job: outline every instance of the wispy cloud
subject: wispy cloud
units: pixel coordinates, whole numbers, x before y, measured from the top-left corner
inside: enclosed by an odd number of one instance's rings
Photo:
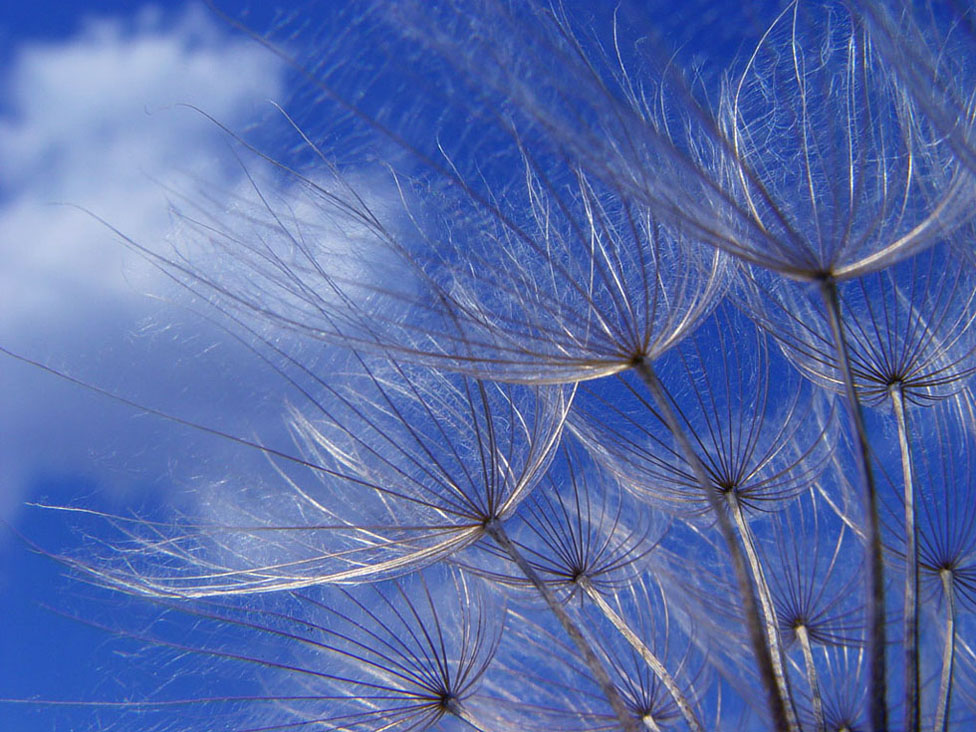
[[[163,242],[172,232],[164,184],[173,175],[203,175],[225,191],[238,187],[240,172],[216,163],[226,147],[226,136],[202,116],[179,105],[196,105],[235,130],[243,127],[285,92],[282,65],[256,44],[234,35],[200,7],[191,7],[175,17],[149,8],[128,19],[92,19],[74,36],[59,43],[24,41],[0,77],[5,103],[0,112],[0,341],[6,346],[55,363],[98,363],[98,379],[111,385],[113,364],[124,358],[150,306],[137,293],[160,288],[151,267],[125,250],[106,228],[77,208],[86,208],[138,242]],[[25,481],[38,471],[67,470],[99,434],[118,434],[119,420],[132,420],[132,414],[112,416],[103,408],[105,424],[78,417],[84,395],[43,382],[41,375],[7,360],[0,364],[0,486],[0,515],[9,517],[22,499]],[[155,338],[159,363],[165,363],[173,339]],[[59,441],[60,466],[50,457],[52,441]],[[85,441],[71,442],[71,434],[85,434]],[[163,388],[141,384],[144,393]]]

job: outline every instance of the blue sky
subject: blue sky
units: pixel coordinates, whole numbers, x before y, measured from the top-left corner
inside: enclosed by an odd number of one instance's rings
[[[135,400],[235,434],[283,440],[274,394],[278,384],[234,342],[191,311],[171,304],[167,280],[124,246],[96,216],[138,242],[179,241],[169,208],[173,195],[201,177],[223,192],[246,186],[240,168],[229,163],[227,138],[202,116],[177,104],[197,105],[231,129],[241,130],[274,116],[269,100],[286,101],[293,92],[286,69],[266,49],[234,32],[201,5],[176,2],[139,7],[123,1],[6,3],[0,16],[0,346]],[[87,600],[99,593],[67,579],[58,564],[32,553],[18,533],[54,552],[80,546],[81,538],[63,529],[57,517],[28,503],[93,506],[119,512],[180,503],[192,486],[222,478],[231,463],[240,471],[262,459],[211,437],[149,417],[7,357],[0,359],[0,518],[14,529],[0,532],[0,698],[113,699],[126,692],[127,656],[107,632],[61,615],[77,615],[98,623],[106,605]],[[662,26],[694,60],[698,28],[682,21],[697,14],[712,33],[711,54],[728,54],[760,29],[747,9],[740,17],[716,16],[718,4],[702,2],[685,9],[684,16],[662,15]],[[0,727],[16,730],[57,729],[98,728],[91,708],[56,710],[0,704]],[[259,28],[274,16],[265,11],[245,16]],[[231,16],[247,12],[243,5],[220,3]]]

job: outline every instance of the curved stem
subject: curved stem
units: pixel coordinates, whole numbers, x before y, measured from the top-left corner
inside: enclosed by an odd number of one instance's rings
[[[943,569],[940,573],[947,605],[946,614],[945,642],[943,652],[943,659],[938,702],[935,717],[934,732],[948,732],[955,645],[955,610],[954,595],[951,570]]]
[[[767,694],[767,700],[775,729],[795,732],[799,729],[795,712],[789,699],[784,696],[777,682],[773,663],[758,609],[751,579],[746,567],[742,552],[729,518],[716,496],[706,469],[693,447],[672,408],[664,388],[650,364],[643,359],[636,362],[634,367],[646,385],[660,412],[663,420],[674,438],[682,455],[694,472],[695,476],[707,499],[729,553],[743,606],[749,636],[759,669],[759,675]]]
[[[608,673],[578,626],[539,575],[511,540],[500,521],[495,518],[485,523],[485,531],[510,557],[540,594],[581,653],[584,661],[600,687],[623,728],[627,732],[639,732],[639,725],[625,705]]]
[[[662,682],[681,712],[692,732],[704,732],[704,728],[698,719],[689,701],[661,661],[633,631],[625,620],[619,616],[605,599],[585,577],[579,583],[587,595],[598,607],[606,618],[619,632],[642,658],[658,679]],[[645,717],[645,724],[649,720]]]
[[[822,699],[808,631],[805,625],[799,625],[794,629],[800,644],[804,659],[808,683],[810,687],[815,726],[816,732],[824,732],[825,724]]]
[[[766,634],[777,684],[781,694],[788,699],[792,698],[787,677],[784,668],[782,645],[775,608],[760,560],[757,552],[752,534],[745,520],[741,506],[734,494],[729,492],[727,501],[735,521],[736,527],[745,550],[749,565],[762,608]]]
[[[829,277],[819,283],[835,345],[855,441],[855,452],[864,490],[864,506],[867,519],[865,530],[867,561],[867,598],[869,682],[868,686],[869,716],[872,729],[881,732],[887,729],[885,650],[885,609],[882,547],[877,495],[871,461],[870,448],[860,402],[855,387],[846,340],[842,326],[839,300],[835,281]]]
[[[902,385],[896,382],[889,389],[897,426],[903,476],[905,524],[905,558],[906,564],[904,594],[905,711],[906,729],[910,732],[916,732],[920,727],[918,633],[918,619],[919,609],[918,586],[919,576],[917,542],[917,530],[915,518],[915,498],[914,475],[909,432],[907,425],[907,416]]]

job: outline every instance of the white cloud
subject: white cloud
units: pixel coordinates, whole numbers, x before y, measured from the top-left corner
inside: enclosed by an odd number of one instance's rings
[[[79,36],[57,45],[26,44],[17,52],[4,82],[10,113],[0,120],[0,167],[4,172],[4,197],[0,202],[0,254],[4,263],[0,277],[0,312],[4,312],[2,330],[9,333],[12,318],[47,316],[75,301],[77,285],[111,291],[126,285],[117,278],[119,247],[106,245],[106,231],[70,208],[53,206],[54,201],[86,207],[138,241],[152,242],[165,235],[170,225],[160,180],[173,170],[194,173],[211,164],[222,137],[213,124],[178,104],[195,104],[232,128],[241,125],[261,107],[281,94],[282,71],[271,55],[249,40],[232,37],[196,6],[168,26],[157,11],[145,10],[133,21],[103,20],[90,22]]]
[[[133,340],[151,343],[160,362],[173,356],[172,342],[155,330],[149,337],[138,330],[150,308],[137,292],[161,287],[151,267],[127,251],[103,225],[64,202],[90,210],[136,241],[152,244],[165,240],[172,228],[163,184],[175,173],[204,176],[226,191],[240,184],[218,161],[226,145],[226,136],[199,114],[176,105],[195,104],[232,129],[240,129],[283,93],[283,66],[257,44],[232,34],[198,6],[173,19],[147,9],[131,20],[105,19],[89,21],[80,34],[61,43],[23,43],[0,78],[6,104],[0,119],[0,343],[9,348],[68,365],[75,371],[89,361],[97,364],[93,379],[117,388],[111,364],[134,353]],[[132,414],[93,419],[89,395],[53,386],[50,380],[5,358],[0,365],[0,517],[11,516],[29,473],[44,469],[56,471],[78,462],[93,440],[116,431]],[[71,441],[72,429],[86,439]],[[146,380],[163,377],[147,373]]]

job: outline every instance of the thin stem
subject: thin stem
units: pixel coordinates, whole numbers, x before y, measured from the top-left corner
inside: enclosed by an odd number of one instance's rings
[[[753,579],[760,599],[765,623],[765,629],[777,685],[784,698],[792,698],[787,677],[784,668],[782,646],[774,604],[756,548],[752,534],[745,520],[741,506],[734,493],[728,492],[728,501],[740,538],[745,549]]]
[[[634,368],[644,382],[658,407],[665,423],[675,440],[682,454],[691,467],[716,519],[721,534],[728,549],[743,606],[749,636],[758,666],[759,675],[767,694],[767,700],[774,725],[777,729],[795,732],[799,728],[790,699],[784,697],[777,682],[774,667],[760,617],[750,576],[746,568],[741,549],[730,521],[713,489],[707,470],[694,449],[671,406],[664,388],[650,364],[644,358],[635,362]]]
[[[582,654],[584,660],[604,694],[623,728],[627,732],[639,732],[639,725],[630,713],[600,660],[578,626],[539,575],[511,540],[500,521],[494,518],[485,523],[485,531],[510,557],[540,594]]]
[[[948,569],[941,569],[940,574],[947,606],[946,615],[945,642],[943,652],[943,659],[938,702],[933,730],[937,732],[948,732],[955,647],[955,610],[954,593],[952,583],[952,572]]]
[[[489,732],[457,699],[452,698],[447,701],[444,706],[445,710],[449,713],[465,723],[469,727],[477,732]]]
[[[870,448],[860,402],[855,388],[847,345],[842,326],[839,300],[835,280],[827,277],[819,283],[834,341],[856,444],[855,451],[865,493],[865,507],[868,521],[865,530],[868,582],[867,601],[869,672],[868,697],[871,728],[879,732],[888,729],[887,721],[885,663],[885,610],[882,548],[877,495],[871,461]]]
[[[694,712],[691,704],[662,662],[633,631],[625,620],[618,615],[606,600],[587,579],[583,578],[578,582],[588,596],[598,607],[606,618],[641,656],[655,675],[665,686],[693,732],[704,732],[704,728]]]
[[[649,713],[642,718],[643,725],[651,732],[662,732],[661,728]]]
[[[804,659],[808,683],[810,688],[816,732],[825,732],[825,723],[822,698],[808,631],[805,625],[797,625],[794,630],[799,641]]]
[[[919,599],[918,594],[919,570],[918,566],[917,529],[915,518],[915,496],[914,473],[903,388],[900,382],[890,386],[889,390],[897,426],[903,476],[905,523],[905,559],[906,563],[904,597],[905,705],[906,730],[916,732],[920,727],[918,635]]]

